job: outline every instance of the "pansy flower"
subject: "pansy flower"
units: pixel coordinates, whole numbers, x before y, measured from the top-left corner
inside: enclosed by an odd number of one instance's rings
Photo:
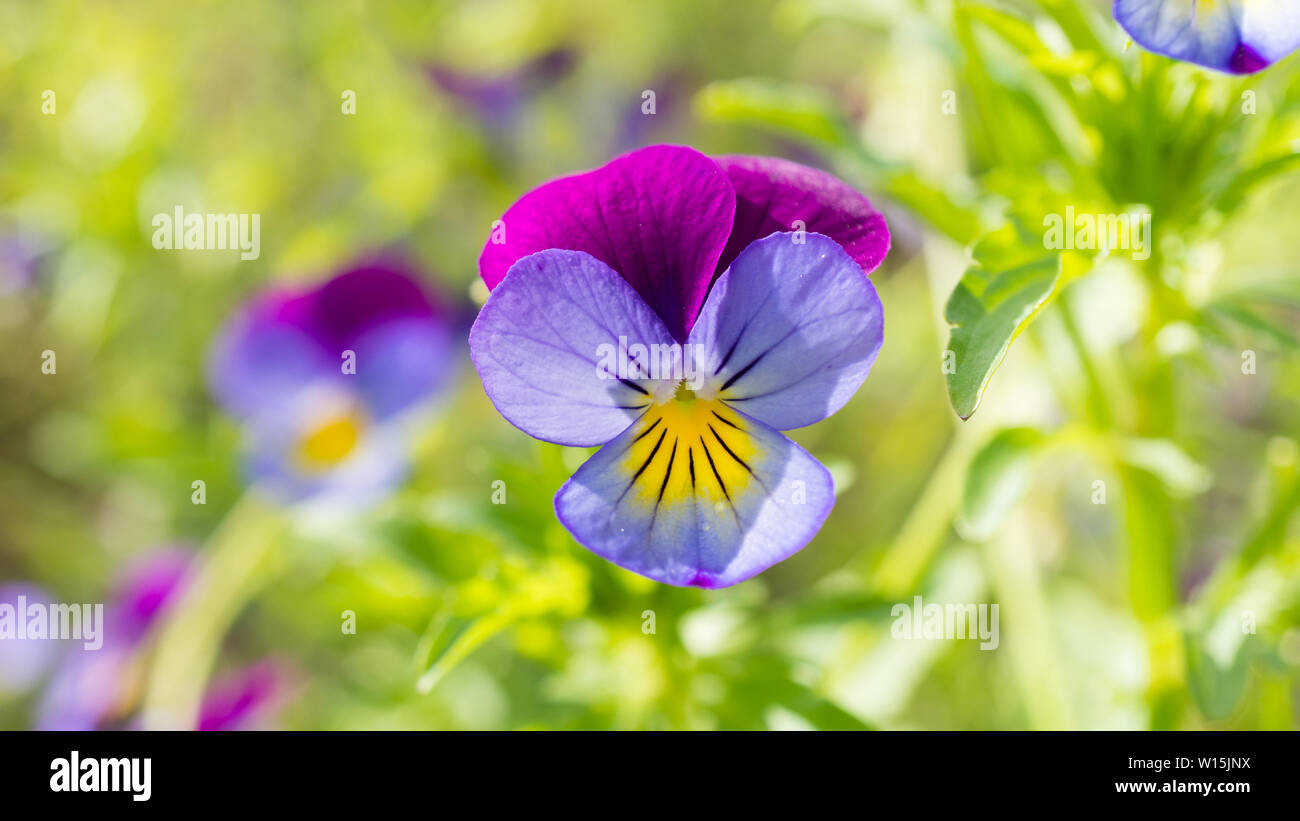
[[[276,288],[252,300],[229,321],[214,345],[209,377],[214,392],[225,407],[245,423],[253,479],[283,499],[359,505],[377,499],[399,482],[408,468],[409,413],[425,404],[449,382],[455,357],[451,321],[405,268],[391,259],[363,262],[313,288]]]
[[[1114,16],[1127,33],[1143,48],[1169,57],[1236,74],[1255,73],[1282,59],[1300,47],[1300,4],[1292,0],[1115,0]]]
[[[829,174],[779,159],[737,156],[709,158],[688,147],[652,146],[621,156],[600,169],[546,183],[510,206],[480,257],[481,274],[492,291],[470,332],[471,355],[490,400],[508,421],[537,439],[569,446],[603,446],[561,488],[554,499],[557,517],[582,545],[620,566],[667,584],[716,588],[741,582],[798,551],[817,533],[834,503],[830,472],[780,431],[811,425],[842,408],[866,377],[883,341],[882,308],[868,276],[889,250],[888,227],[866,198]]]
[[[189,577],[192,554],[184,549],[166,548],[139,558],[126,569],[111,601],[105,606],[100,647],[91,650],[78,643],[69,649],[47,686],[38,709],[37,728],[48,730],[93,730],[129,726],[143,691],[143,670],[137,657],[154,625],[179,598]],[[234,729],[254,724],[274,708],[283,692],[286,679],[279,667],[266,661],[234,671],[213,685],[203,698],[198,729]]]

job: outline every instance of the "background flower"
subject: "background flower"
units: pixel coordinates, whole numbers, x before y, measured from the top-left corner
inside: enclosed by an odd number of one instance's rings
[[[431,301],[420,284],[401,265],[390,261],[363,262],[311,290],[275,289],[253,300],[229,322],[212,349],[211,379],[214,393],[246,426],[252,479],[291,501],[315,498],[323,504],[363,505],[382,496],[403,477],[408,467],[409,413],[441,392],[451,377],[455,352],[448,315]]]
[[[130,727],[142,693],[144,656],[150,632],[183,594],[193,560],[193,552],[179,548],[169,548],[150,553],[133,561],[124,571],[113,597],[105,606],[101,647],[91,650],[78,643],[44,642],[64,654],[40,700],[36,728],[46,730],[91,730]],[[281,670],[269,661],[232,673],[212,687],[205,698],[199,729],[235,729],[247,725],[269,712],[282,694],[287,681]]]

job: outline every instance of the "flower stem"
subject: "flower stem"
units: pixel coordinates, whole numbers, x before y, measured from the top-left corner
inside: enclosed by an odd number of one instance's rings
[[[285,522],[278,509],[250,492],[234,506],[213,535],[197,569],[177,606],[171,611],[163,625],[147,679],[141,722],[146,729],[196,729],[202,698],[226,633],[244,605],[271,581],[286,564],[282,549]]]

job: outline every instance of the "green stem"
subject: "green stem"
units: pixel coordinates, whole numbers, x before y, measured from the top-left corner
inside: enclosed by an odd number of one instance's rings
[[[145,729],[195,729],[204,693],[223,640],[234,620],[248,602],[275,577],[285,564],[281,550],[286,523],[277,509],[250,493],[236,504],[212,536],[196,575],[162,628],[147,679],[142,718]]]
[[[895,598],[908,595],[917,588],[928,567],[951,531],[951,524],[957,512],[967,471],[979,438],[959,430],[954,436],[899,531],[891,548],[872,574],[872,584],[883,596]]]
[[[1086,404],[1091,421],[1099,427],[1108,427],[1115,421],[1108,395],[1097,366],[1074,316],[1074,301],[1068,289],[1061,294],[1060,315],[1066,335],[1070,342],[1087,385],[1087,399]]]

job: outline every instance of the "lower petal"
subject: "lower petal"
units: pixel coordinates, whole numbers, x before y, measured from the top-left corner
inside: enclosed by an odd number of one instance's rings
[[[718,588],[742,582],[799,551],[820,529],[835,500],[830,473],[803,449],[777,431],[717,401],[697,400],[656,405],[585,463],[555,496],[557,517],[581,544],[609,561],[655,580],[673,585]]]
[[[1174,58],[1238,74],[1246,74],[1258,71],[1285,57],[1300,46],[1300,9],[1293,0],[1252,0],[1236,2],[1209,2],[1194,0],[1116,0],[1113,15],[1127,33],[1144,48]]]

